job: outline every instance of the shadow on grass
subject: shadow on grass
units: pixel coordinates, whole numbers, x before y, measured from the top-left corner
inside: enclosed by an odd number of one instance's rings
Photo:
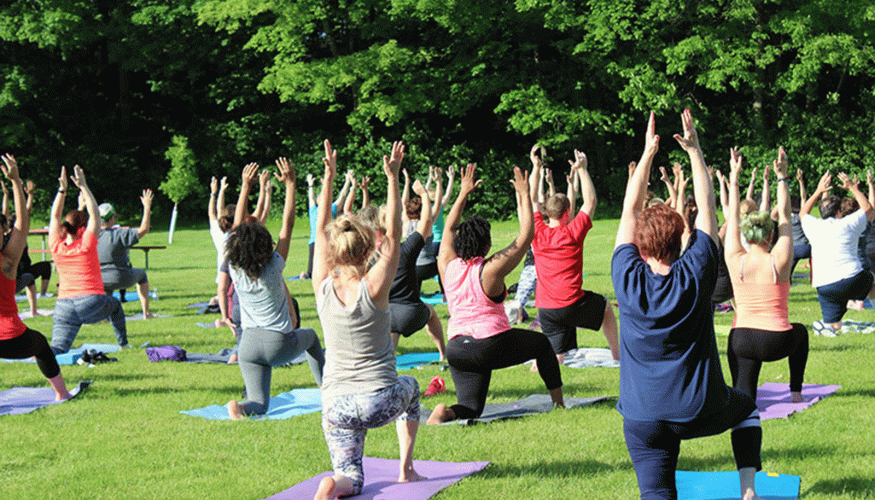
[[[875,475],[867,477],[862,477],[858,476],[852,477],[843,477],[834,479],[817,481],[800,496],[806,496],[810,494],[817,494],[834,495],[849,494],[862,497],[868,497],[875,494]]]
[[[861,345],[826,345],[828,346],[820,345],[810,345],[810,351],[823,351],[827,352],[831,351],[835,352],[856,351],[870,350],[872,347]]]
[[[720,449],[720,444],[716,444],[718,453],[708,457],[695,457],[685,456],[682,448],[678,463],[677,470],[690,470],[697,471],[726,469],[727,463],[732,470],[735,463],[729,436],[729,431],[724,433],[726,438],[725,447]],[[762,457],[766,460],[779,457],[783,461],[804,461],[809,460],[813,457],[826,456],[833,456],[840,453],[836,447],[820,443],[807,446],[803,446],[772,448],[762,448]],[[774,472],[786,473],[786,471],[776,470]]]
[[[509,464],[505,463],[501,464],[492,463],[481,474],[486,478],[518,477],[528,475],[541,476],[554,478],[559,475],[564,477],[609,473],[619,470],[632,470],[632,462],[624,463],[620,466],[593,460],[577,460],[575,461],[542,461],[534,464],[522,465]]]
[[[832,396],[841,397],[852,397],[861,396],[869,398],[875,398],[875,389],[862,389],[847,391],[843,389],[837,392]]]

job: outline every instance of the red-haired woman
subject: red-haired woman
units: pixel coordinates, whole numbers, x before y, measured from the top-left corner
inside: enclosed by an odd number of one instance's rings
[[[52,349],[56,354],[68,351],[82,325],[94,323],[109,318],[113,326],[119,345],[124,348],[128,346],[124,312],[118,299],[105,295],[97,250],[98,236],[101,230],[101,220],[96,201],[87,184],[82,168],[76,165],[72,179],[84,198],[87,213],[80,210],[71,210],[62,218],[64,204],[68,183],[66,169],[62,167],[59,179],[59,188],[51,210],[49,236],[49,245],[59,276],[59,291],[53,314]]]
[[[623,416],[625,441],[636,472],[642,499],[676,499],[675,473],[681,440],[717,434],[732,428],[732,442],[744,500],[758,499],[754,487],[754,474],[760,467],[761,427],[753,398],[727,386],[723,379],[714,336],[712,296],[717,274],[717,220],[712,182],[706,168],[690,112],[686,110],[682,116],[684,135],[674,137],[690,157],[695,197],[699,209],[694,230],[684,254],[680,255],[684,222],[681,216],[666,206],[660,205],[641,211],[652,161],[658,149],[654,115],[650,114],[644,153],[628,183],[612,263],[612,279],[620,310],[620,394],[617,408]]]

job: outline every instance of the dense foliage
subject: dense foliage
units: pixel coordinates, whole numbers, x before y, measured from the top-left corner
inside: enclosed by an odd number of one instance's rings
[[[461,2],[454,0],[344,0],[279,2],[272,0],[25,0],[0,6],[0,65],[4,75],[0,92],[0,137],[49,196],[53,189],[58,165],[78,163],[86,167],[99,198],[109,197],[136,212],[138,191],[166,180],[171,164],[165,156],[175,135],[187,137],[203,192],[191,197],[191,203],[204,200],[210,175],[227,175],[235,181],[243,164],[253,160],[269,166],[278,155],[290,156],[303,173],[320,171],[320,140],[328,136],[340,149],[340,164],[363,174],[379,174],[379,160],[391,140],[401,138],[410,145],[407,168],[420,175],[429,164],[477,162],[486,181],[472,208],[490,218],[513,214],[508,166],[525,163],[528,150],[536,141],[549,147],[551,168],[564,169],[574,147],[587,152],[603,208],[618,204],[625,180],[627,163],[640,155],[640,133],[649,109],[658,111],[663,164],[680,157],[669,136],[680,130],[679,111],[691,107],[699,124],[708,162],[724,166],[728,147],[738,144],[754,164],[766,164],[779,144],[788,149],[792,166],[804,168],[812,185],[815,173],[829,168],[856,171],[867,167],[875,126],[868,112],[875,104],[875,6],[865,0],[600,0],[578,1],[536,0]]]

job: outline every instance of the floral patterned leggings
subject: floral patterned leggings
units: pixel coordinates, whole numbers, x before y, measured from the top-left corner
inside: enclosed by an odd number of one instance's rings
[[[349,477],[353,483],[353,496],[360,493],[364,482],[362,460],[367,429],[381,427],[397,419],[411,421],[420,420],[419,388],[417,380],[410,376],[400,376],[397,383],[373,393],[368,394],[339,396],[323,401],[322,426],[335,474]]]

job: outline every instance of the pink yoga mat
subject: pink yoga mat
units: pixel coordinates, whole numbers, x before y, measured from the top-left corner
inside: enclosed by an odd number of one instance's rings
[[[827,385],[803,384],[802,395],[808,401],[801,403],[791,403],[789,384],[781,383],[766,383],[757,388],[757,404],[761,420],[766,420],[778,418],[785,418],[795,412],[799,412],[809,407],[839,389],[841,385]]]
[[[365,457],[363,461],[365,484],[360,495],[348,498],[359,500],[426,500],[441,490],[459,481],[464,477],[484,469],[490,462],[463,462],[459,463],[431,461],[414,461],[414,468],[421,475],[429,478],[428,480],[408,483],[397,483],[399,468],[399,460]],[[325,472],[270,497],[266,500],[289,500],[308,499],[313,497],[322,478],[334,474],[331,472]]]

